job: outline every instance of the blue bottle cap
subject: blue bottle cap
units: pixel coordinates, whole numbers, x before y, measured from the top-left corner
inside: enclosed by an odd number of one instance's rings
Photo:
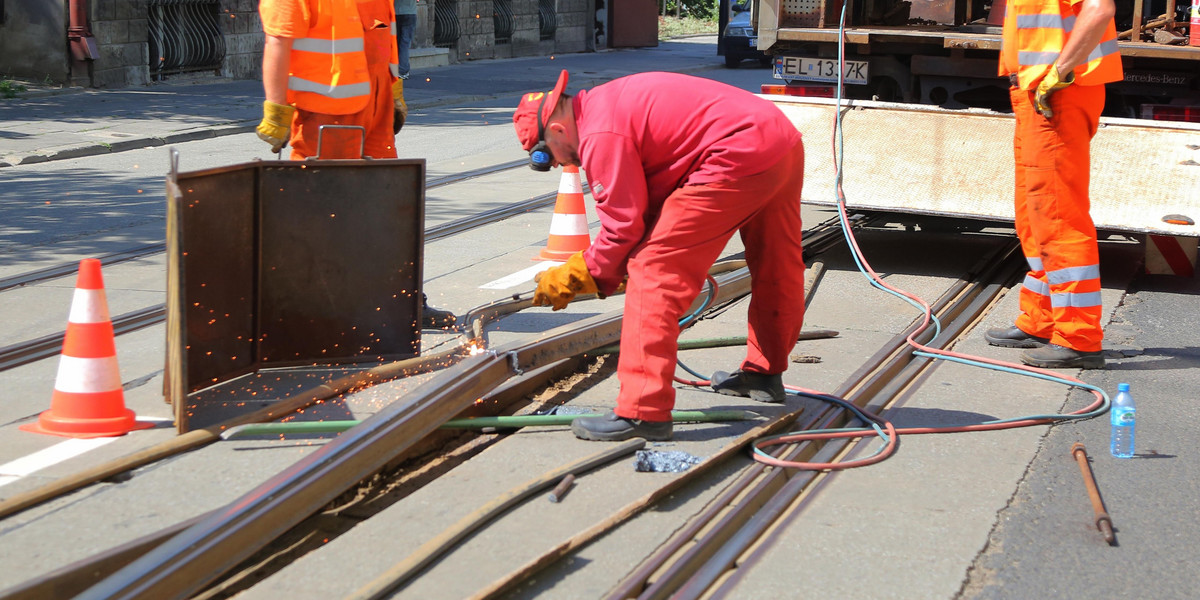
[[[1127,383],[1119,383],[1118,386],[1118,392],[1128,392],[1131,386]]]

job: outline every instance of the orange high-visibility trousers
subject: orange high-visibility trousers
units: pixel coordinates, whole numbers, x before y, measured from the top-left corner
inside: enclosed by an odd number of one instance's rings
[[[301,160],[311,157],[326,159],[357,159],[365,156],[378,159],[397,158],[393,128],[394,104],[391,89],[393,78],[390,71],[391,53],[395,38],[386,22],[390,17],[390,0],[377,0],[366,2],[360,0],[357,7],[364,27],[377,26],[364,30],[364,45],[372,97],[360,112],[344,115],[333,115],[297,110],[293,115],[291,145],[291,160]],[[328,125],[352,126],[348,129],[326,127],[325,132],[320,134],[320,127]]]
[[[1017,234],[1030,267],[1020,294],[1021,313],[1015,325],[1028,334],[1049,339],[1051,343],[1084,352],[1100,351],[1102,346],[1100,276],[1096,230],[1089,213],[1090,141],[1096,132],[1105,97],[1104,86],[1070,85],[1049,97],[1054,117],[1047,119],[1035,110],[1033,92],[1012,88],[1010,94],[1016,118],[1014,146],[1016,168],[1015,191],[1015,221]]]
[[[709,269],[734,233],[740,232],[752,281],[746,358],[740,368],[753,372],[775,374],[785,371],[804,319],[804,269],[801,241],[800,197],[803,178],[803,147],[799,143],[769,171],[737,180],[679,188],[668,197],[644,241],[630,254],[617,376],[621,386],[614,412],[620,417],[653,421],[668,421],[675,401],[674,379],[680,329],[678,321],[698,296]]]

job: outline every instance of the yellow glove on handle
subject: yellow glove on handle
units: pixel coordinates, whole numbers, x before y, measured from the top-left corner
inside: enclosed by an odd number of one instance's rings
[[[550,268],[536,276],[537,288],[532,302],[536,306],[552,306],[555,311],[565,308],[576,294],[594,294],[599,292],[581,252],[574,253],[563,265]]]
[[[256,129],[258,137],[272,146],[272,152],[279,152],[288,144],[291,120],[295,111],[293,106],[277,104],[266,100],[263,105],[264,117]]]
[[[1037,110],[1047,119],[1052,118],[1053,112],[1049,104],[1049,96],[1055,92],[1064,88],[1074,83],[1075,75],[1072,70],[1064,80],[1060,75],[1057,65],[1053,65],[1051,69],[1038,85],[1035,94],[1035,102]]]
[[[397,79],[392,86],[392,92],[394,104],[394,113],[393,134],[398,133],[406,120],[408,113],[408,108],[404,98],[404,94],[403,79]]]

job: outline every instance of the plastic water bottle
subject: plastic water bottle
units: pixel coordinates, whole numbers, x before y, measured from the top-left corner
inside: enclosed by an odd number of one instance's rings
[[[1113,401],[1110,413],[1111,425],[1111,438],[1110,449],[1112,456],[1120,458],[1131,458],[1134,454],[1134,450],[1136,415],[1135,402],[1129,391],[1130,387],[1128,383],[1119,383],[1118,388],[1118,393]]]

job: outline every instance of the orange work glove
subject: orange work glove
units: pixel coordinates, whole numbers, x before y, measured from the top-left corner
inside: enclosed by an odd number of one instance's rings
[[[576,294],[594,294],[599,292],[581,252],[574,253],[563,265],[550,268],[536,276],[537,288],[532,302],[536,306],[552,306],[555,311],[565,308]]]
[[[408,108],[404,98],[403,79],[397,79],[392,86],[392,91],[394,106],[394,114],[393,133],[397,134],[403,126],[408,114]]]
[[[1049,96],[1055,92],[1069,86],[1074,82],[1075,76],[1074,71],[1071,71],[1065,79],[1060,76],[1057,65],[1053,65],[1051,69],[1038,85],[1035,94],[1035,102],[1037,110],[1047,119],[1052,118],[1053,112],[1049,104]]]
[[[295,109],[291,106],[277,104],[266,100],[263,105],[264,117],[256,129],[258,137],[272,146],[272,152],[278,153],[287,145],[290,134],[290,126]]]

